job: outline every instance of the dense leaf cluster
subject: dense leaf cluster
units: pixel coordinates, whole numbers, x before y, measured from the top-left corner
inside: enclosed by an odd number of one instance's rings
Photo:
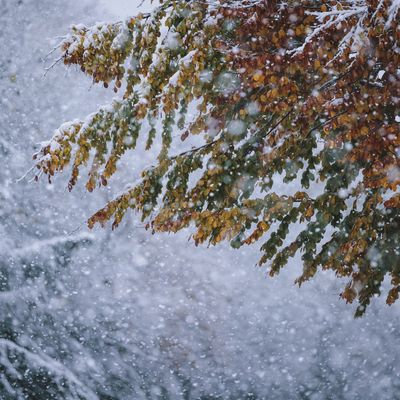
[[[192,238],[198,243],[230,240],[235,247],[263,240],[260,265],[269,262],[271,276],[275,274],[297,253],[301,253],[304,269],[299,284],[312,277],[319,268],[334,270],[337,276],[351,278],[342,295],[349,302],[357,298],[360,304],[356,314],[361,315],[373,296],[379,294],[382,281],[389,274],[392,286],[386,301],[390,304],[397,300],[400,289],[399,231],[400,135],[399,2],[395,0],[297,1],[165,1],[148,14],[140,14],[124,22],[74,27],[61,44],[65,65],[76,64],[96,82],[114,83],[114,90],[123,92],[122,96],[86,119],[64,124],[35,156],[39,170],[50,176],[72,164],[71,190],[78,179],[82,166],[91,163],[87,188],[90,192],[98,185],[106,185],[117,169],[118,160],[128,151],[133,150],[140,136],[145,135],[148,149],[158,137],[161,147],[156,165],[143,171],[141,181],[109,203],[89,219],[89,227],[112,220],[116,227],[129,209],[137,210],[153,231],[175,232],[192,224],[197,228]],[[182,142],[197,135],[201,143],[176,154],[172,132],[179,132]],[[293,194],[279,193],[275,183],[281,178],[286,182],[298,182],[299,191]],[[291,227],[300,225],[302,229],[295,239],[290,238]]]

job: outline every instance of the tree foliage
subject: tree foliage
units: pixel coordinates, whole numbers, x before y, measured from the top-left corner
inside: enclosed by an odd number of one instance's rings
[[[161,142],[157,163],[142,172],[141,180],[92,216],[88,221],[89,227],[112,220],[115,228],[129,209],[134,209],[154,232],[174,232],[191,225],[197,227],[193,237],[196,244],[207,242],[215,244],[227,239],[236,247],[262,241],[260,265],[268,263],[270,275],[276,275],[290,258],[300,253],[304,267],[299,284],[313,277],[319,268],[333,270],[338,277],[348,277],[349,281],[341,295],[347,301],[359,300],[357,315],[361,315],[373,296],[379,294],[385,276],[390,276],[392,287],[387,297],[388,305],[397,300],[400,290],[399,229],[400,137],[399,0],[287,1],[269,0],[167,1],[148,12],[122,22],[97,24],[91,27],[75,25],[61,43],[62,59],[66,65],[77,65],[97,83],[112,85],[121,96],[85,119],[63,124],[35,156],[39,174],[53,175],[71,164],[70,190],[76,184],[83,166],[90,164],[87,188],[91,192],[99,185],[107,185],[123,155],[135,149],[139,137],[145,137],[147,149]],[[193,140],[197,144],[177,153],[173,132],[179,132],[181,142]],[[282,193],[281,178],[284,183],[295,182],[299,189],[295,194]],[[290,239],[291,228],[301,226],[298,236]]]

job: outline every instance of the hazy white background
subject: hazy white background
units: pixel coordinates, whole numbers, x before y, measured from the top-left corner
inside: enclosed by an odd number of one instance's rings
[[[142,12],[146,12],[152,6],[149,0],[143,2],[143,5],[140,7],[137,6],[142,2],[139,0],[100,0],[100,2],[105,9],[116,16],[120,18],[127,16],[132,15],[138,10]],[[158,3],[154,2],[153,5]]]
[[[138,0],[100,0],[92,8],[89,0],[0,0],[0,161],[0,368],[0,399],[81,400],[159,400],[224,399],[394,400],[400,391],[399,315],[400,303],[388,308],[382,298],[374,302],[363,319],[353,320],[353,308],[338,298],[342,287],[330,273],[318,273],[316,278],[299,289],[293,282],[301,269],[301,263],[296,258],[274,279],[266,278],[266,270],[253,267],[260,256],[257,245],[234,251],[226,245],[210,248],[187,243],[188,233],[154,236],[140,228],[130,213],[120,228],[112,233],[109,228],[86,232],[84,220],[113,195],[104,190],[89,194],[82,190],[82,182],[70,193],[65,189],[68,169],[50,185],[44,180],[37,184],[16,180],[31,166],[35,143],[46,140],[63,121],[84,117],[112,99],[114,93],[95,85],[76,68],[65,69],[60,64],[44,78],[42,60],[56,42],[55,36],[67,33],[69,24],[121,19],[136,12]],[[139,173],[140,166],[136,152],[131,163],[126,162],[120,178],[111,181],[117,191]],[[90,245],[79,236],[90,233]],[[140,10],[144,12],[150,8],[148,2]]]

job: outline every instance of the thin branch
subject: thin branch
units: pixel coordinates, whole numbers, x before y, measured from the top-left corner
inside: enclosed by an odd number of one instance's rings
[[[22,181],[33,171],[36,166],[37,165],[33,165],[30,169],[26,171],[24,175],[16,180],[17,184],[18,183]]]
[[[45,72],[43,76],[46,76],[49,71],[53,68],[63,59],[65,55],[63,54],[53,62],[50,66],[45,68]]]
[[[59,43],[50,50],[43,59],[43,61],[44,61],[57,50],[62,46],[66,37],[67,36],[59,36],[58,39],[62,39]]]
[[[187,154],[199,151],[203,149],[211,146],[219,141],[219,139],[212,141],[201,146],[187,150],[183,152],[173,156],[169,157],[170,160],[174,160],[178,158]]]

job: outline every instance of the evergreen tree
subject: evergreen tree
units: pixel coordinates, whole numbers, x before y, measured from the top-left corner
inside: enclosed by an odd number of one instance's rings
[[[192,224],[196,225],[195,242],[216,244],[228,239],[235,248],[264,239],[260,265],[269,262],[270,275],[274,275],[298,252],[302,254],[304,272],[296,281],[300,284],[314,276],[318,268],[334,270],[338,277],[349,277],[349,281],[341,296],[350,302],[358,298],[357,315],[361,315],[373,296],[379,294],[384,276],[389,275],[393,284],[386,301],[391,304],[397,299],[400,288],[399,252],[399,121],[399,7],[399,0],[296,1],[226,0],[222,1],[165,1],[148,14],[140,14],[123,22],[98,24],[91,27],[78,25],[61,41],[62,59],[66,65],[78,64],[84,72],[123,95],[84,120],[64,124],[35,156],[38,169],[49,176],[71,164],[70,190],[78,180],[82,166],[91,163],[86,189],[93,191],[97,185],[107,185],[123,155],[136,147],[139,136],[146,136],[146,150],[160,141],[160,152],[154,166],[144,170],[140,181],[92,216],[88,222],[90,227],[113,219],[113,228],[120,223],[128,209],[136,209],[154,232],[175,232]],[[297,193],[278,193],[273,184],[280,180],[299,182]],[[174,131],[180,131],[180,140],[193,143],[178,153]],[[290,241],[289,230],[298,223],[303,228],[297,237]]]

